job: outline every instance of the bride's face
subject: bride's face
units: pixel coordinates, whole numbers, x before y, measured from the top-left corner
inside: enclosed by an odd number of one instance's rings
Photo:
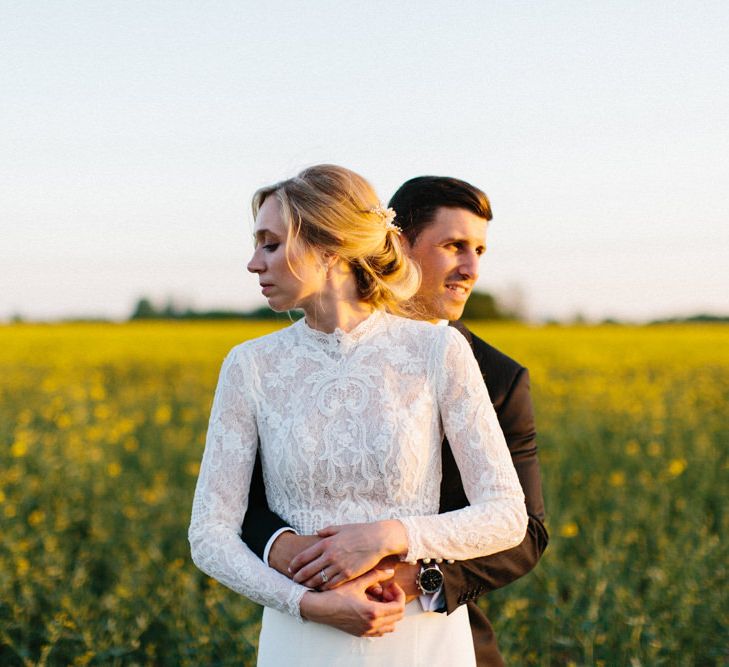
[[[274,196],[269,196],[261,206],[256,217],[254,229],[255,247],[253,255],[247,266],[248,271],[257,274],[263,295],[267,298],[269,305],[274,311],[279,312],[295,308],[302,308],[306,311],[321,293],[326,283],[326,273],[320,253],[294,242],[287,247],[287,226],[282,215],[279,202]]]

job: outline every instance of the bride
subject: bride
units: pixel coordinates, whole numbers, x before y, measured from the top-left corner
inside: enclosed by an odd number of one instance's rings
[[[257,274],[264,295],[274,310],[302,309],[306,317],[285,329],[235,346],[223,362],[212,408],[205,449],[194,498],[189,537],[193,561],[202,570],[235,591],[265,606],[258,655],[258,665],[423,665],[476,665],[465,605],[450,615],[422,611],[418,601],[407,603],[390,570],[375,569],[381,559],[469,559],[511,548],[523,540],[527,521],[523,495],[478,366],[463,336],[454,329],[395,316],[418,288],[418,271],[401,249],[393,212],[383,208],[370,185],[360,176],[339,166],[321,165],[304,170],[297,177],[260,189],[253,198],[255,249],[247,270]],[[265,565],[239,538],[257,447],[260,451],[269,507],[303,535],[327,529],[330,559],[316,561],[322,582],[337,586],[322,593],[298,584]],[[443,433],[451,443],[471,506],[438,515]]]

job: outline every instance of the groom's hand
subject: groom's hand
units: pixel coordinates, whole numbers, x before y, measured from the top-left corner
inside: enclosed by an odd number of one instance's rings
[[[420,564],[411,564],[400,560],[389,566],[395,569],[394,582],[401,587],[405,594],[408,602],[421,594],[417,587],[416,580],[420,570]],[[388,566],[385,564],[380,564],[377,568],[382,568]]]
[[[381,560],[376,567],[377,570],[390,569],[394,571],[392,582],[397,584],[403,591],[406,596],[406,602],[410,602],[421,594],[416,583],[416,579],[420,569],[420,565],[401,561],[396,557],[388,557]],[[371,589],[372,594],[377,593],[380,591]]]
[[[299,535],[291,531],[287,531],[280,534],[275,540],[272,545],[268,555],[268,565],[291,579],[292,575],[288,568],[291,561],[300,553],[320,541],[321,538],[315,535]]]
[[[321,593],[313,591],[305,593],[300,602],[300,610],[303,618],[331,626],[355,636],[376,637],[394,631],[397,622],[404,617],[405,595],[398,585],[392,581],[393,570],[373,570],[358,578],[348,582],[333,590]],[[380,595],[374,595],[370,592],[376,588],[380,589]]]

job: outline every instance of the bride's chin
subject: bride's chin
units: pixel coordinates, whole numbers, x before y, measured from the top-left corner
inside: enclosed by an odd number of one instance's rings
[[[268,305],[271,310],[277,313],[285,312],[296,308],[296,305],[293,303],[285,303],[278,301],[273,301],[269,300]]]

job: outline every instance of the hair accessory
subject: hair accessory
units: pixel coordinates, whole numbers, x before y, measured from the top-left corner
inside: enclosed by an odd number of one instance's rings
[[[386,231],[394,231],[399,235],[403,230],[393,222],[396,216],[395,210],[391,208],[384,208],[381,203],[379,205],[368,210],[371,213],[377,214],[384,222]]]

